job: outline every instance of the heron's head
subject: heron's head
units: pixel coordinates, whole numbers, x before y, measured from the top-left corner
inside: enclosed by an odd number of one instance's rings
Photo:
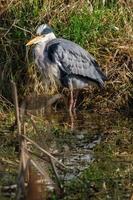
[[[36,37],[30,40],[26,45],[26,46],[30,46],[34,44],[36,44],[42,42],[49,41],[47,40],[54,39],[55,37],[55,36],[52,29],[46,24],[43,24],[39,26],[36,31]]]

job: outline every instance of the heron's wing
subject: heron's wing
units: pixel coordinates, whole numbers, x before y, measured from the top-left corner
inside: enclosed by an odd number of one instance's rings
[[[101,71],[95,59],[86,51],[83,48],[76,44],[70,41],[63,39],[55,39],[51,41],[47,44],[47,46],[48,58],[53,62],[57,64],[62,71],[69,75],[69,74],[73,74],[78,75],[89,78],[102,84],[106,77]]]

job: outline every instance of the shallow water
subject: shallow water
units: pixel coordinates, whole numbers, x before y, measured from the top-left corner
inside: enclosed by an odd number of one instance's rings
[[[34,141],[53,155],[68,168],[64,171],[57,168],[57,171],[59,178],[65,189],[64,199],[111,199],[131,199],[132,194],[133,176],[133,157],[132,153],[133,147],[133,128],[132,119],[115,112],[105,113],[98,113],[91,111],[78,111],[75,117],[74,115],[73,126],[71,129],[71,118],[67,112],[59,112],[54,111],[47,114],[41,111],[37,110],[37,115],[34,109],[33,115],[36,131],[28,127],[28,136],[34,140]],[[36,160],[42,168],[47,168],[48,174],[50,169],[46,167],[47,162],[42,162],[40,159],[36,158]],[[43,195],[40,195],[40,200],[45,199]],[[39,153],[36,150],[31,148],[34,152]],[[47,181],[47,182],[51,181],[51,176]],[[0,197],[4,199],[4,194]],[[43,189],[41,193],[44,193]],[[75,191],[73,195],[73,190]]]

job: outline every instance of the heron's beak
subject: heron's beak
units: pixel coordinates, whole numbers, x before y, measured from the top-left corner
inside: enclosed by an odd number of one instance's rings
[[[43,37],[42,35],[40,36],[38,36],[30,40],[26,45],[27,46],[32,46],[30,45],[35,44],[41,41]]]

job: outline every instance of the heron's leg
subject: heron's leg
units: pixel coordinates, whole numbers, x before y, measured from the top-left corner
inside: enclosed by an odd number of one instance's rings
[[[71,89],[70,92],[70,102],[69,109],[70,115],[72,113],[74,100],[73,93],[73,89]]]
[[[77,99],[79,91],[77,90],[75,90],[74,99],[73,106],[73,110],[75,110],[77,101]]]
[[[70,91],[70,101],[69,108],[69,112],[71,123],[71,130],[75,129],[74,128],[74,116],[73,112],[74,98],[74,92],[72,83],[71,81],[69,86],[71,87],[69,87]]]
[[[74,128],[74,115],[72,111],[73,110],[69,111],[70,118],[70,122],[71,132]]]
[[[70,78],[69,83],[70,97],[70,98],[69,102],[70,100],[69,105],[69,111],[70,115],[71,115],[73,108],[74,97],[73,94],[73,87],[72,80]]]
[[[74,98],[73,94],[73,90],[71,87],[70,92],[70,99],[69,112],[71,123],[70,127],[71,125],[71,130],[73,130],[74,126],[74,119],[73,110]]]

